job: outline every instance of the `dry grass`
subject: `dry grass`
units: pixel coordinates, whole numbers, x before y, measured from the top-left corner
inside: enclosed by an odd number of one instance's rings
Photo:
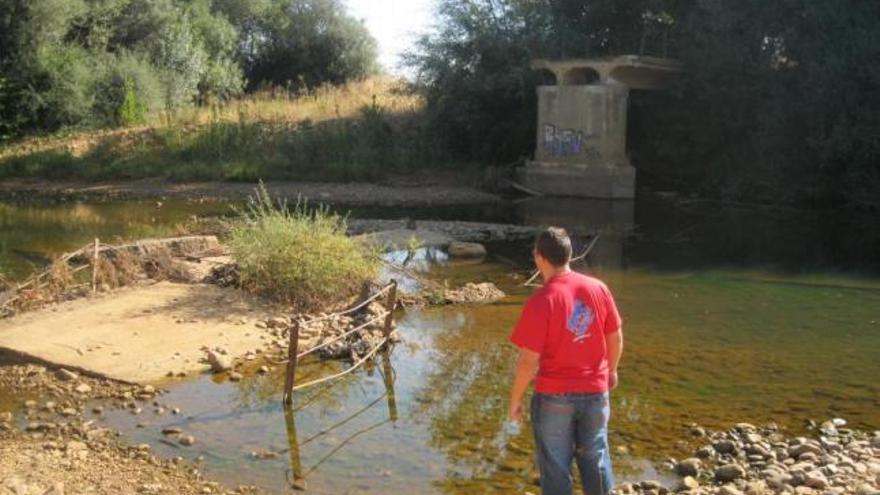
[[[385,77],[376,77],[339,86],[326,85],[300,94],[292,94],[283,90],[265,91],[210,107],[194,107],[153,116],[149,125],[125,128],[82,131],[71,134],[60,133],[56,135],[31,137],[0,147],[0,160],[48,152],[68,153],[74,157],[83,157],[100,146],[108,144],[125,148],[134,148],[151,144],[162,130],[171,129],[188,134],[197,133],[201,128],[219,123],[235,123],[242,122],[268,124],[282,129],[343,118],[355,118],[363,107],[376,103],[389,113],[401,115],[414,114],[422,110],[424,106],[422,99],[406,91],[405,82]]]
[[[266,295],[303,311],[321,311],[347,300],[358,293],[365,281],[372,280],[378,272],[379,255],[363,244],[347,236],[344,219],[322,208],[308,209],[304,203],[291,208],[282,203],[274,203],[261,185],[241,219],[231,223],[228,245],[232,256],[239,266],[240,283],[243,288]]]

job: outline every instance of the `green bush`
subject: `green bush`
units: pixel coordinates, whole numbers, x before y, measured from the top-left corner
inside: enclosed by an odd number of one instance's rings
[[[122,104],[119,109],[118,118],[119,123],[126,126],[145,123],[146,119],[146,106],[138,99],[134,84],[131,80],[126,80],[124,84],[124,96]]]
[[[165,105],[165,88],[160,78],[159,71],[136,54],[124,52],[115,56],[105,64],[107,68],[97,83],[95,94],[94,115],[97,124],[107,126],[145,124],[148,118],[157,114]]]
[[[232,256],[239,265],[241,287],[271,297],[305,311],[325,309],[357,294],[364,281],[371,280],[377,273],[379,256],[363,244],[345,235],[346,227],[344,219],[322,207],[311,210],[303,202],[290,209],[282,202],[274,203],[261,183],[240,219],[229,223],[229,245]]]

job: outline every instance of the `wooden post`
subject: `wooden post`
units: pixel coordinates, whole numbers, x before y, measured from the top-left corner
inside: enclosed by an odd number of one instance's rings
[[[292,405],[292,390],[295,384],[295,375],[297,363],[298,345],[300,329],[300,322],[297,318],[289,329],[290,339],[289,344],[288,361],[286,371],[283,399],[284,404],[288,405]]]
[[[389,291],[386,303],[386,308],[388,312],[385,321],[383,331],[383,335],[385,339],[389,338],[392,330],[393,316],[393,311],[394,311],[397,299],[397,281],[393,278],[391,281],[391,287]]]
[[[382,351],[383,371],[383,379],[386,389],[390,421],[394,422],[398,420],[398,415],[394,385],[394,371],[391,364],[391,359],[389,350],[387,348]]]
[[[98,271],[99,251],[99,239],[95,237],[94,244],[94,251],[93,256],[92,269],[91,286],[93,295],[97,293],[97,275]]]
[[[368,280],[363,283],[361,288],[359,297],[355,304],[355,307],[360,304],[367,300],[371,296],[372,288],[372,282]],[[366,306],[355,313],[362,314],[366,312]]]

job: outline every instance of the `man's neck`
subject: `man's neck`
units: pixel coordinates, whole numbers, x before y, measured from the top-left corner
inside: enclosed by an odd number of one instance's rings
[[[571,272],[570,265],[566,264],[560,267],[554,267],[544,272],[541,273],[545,283],[554,277],[558,275],[566,274]]]

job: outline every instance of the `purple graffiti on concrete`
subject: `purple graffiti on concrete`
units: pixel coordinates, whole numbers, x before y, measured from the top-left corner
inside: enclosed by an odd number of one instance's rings
[[[551,155],[558,156],[572,156],[593,151],[585,147],[586,140],[596,136],[594,134],[586,135],[581,131],[577,131],[572,129],[560,129],[556,126],[552,124],[544,124],[543,129],[543,146]]]

